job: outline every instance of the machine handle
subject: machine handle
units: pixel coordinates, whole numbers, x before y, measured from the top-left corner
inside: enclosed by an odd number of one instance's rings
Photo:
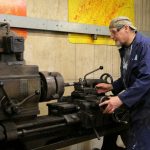
[[[86,78],[88,75],[93,73],[99,70],[102,70],[103,68],[103,66],[100,66],[100,67],[86,74],[85,73],[84,80],[86,80]]]
[[[18,103],[14,103],[8,96],[4,88],[4,84],[1,80],[0,82],[0,89],[2,94],[2,98],[0,100],[0,105],[3,109],[3,110],[5,113],[10,115],[16,113],[14,114],[18,113],[19,109],[18,107],[25,103],[25,102],[29,100],[36,95],[39,95],[40,94],[39,90],[36,90],[35,93],[34,93],[31,95],[27,97],[20,102]]]

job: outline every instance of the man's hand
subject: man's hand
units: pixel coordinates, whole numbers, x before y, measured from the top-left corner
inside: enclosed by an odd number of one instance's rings
[[[106,107],[104,111],[102,112],[105,113],[109,113],[110,114],[114,112],[116,108],[120,107],[123,103],[118,96],[113,96],[115,97],[109,97],[109,100],[107,100],[99,104],[100,107],[106,105]]]
[[[105,93],[112,90],[113,89],[112,84],[102,83],[100,83],[96,85],[97,93]]]

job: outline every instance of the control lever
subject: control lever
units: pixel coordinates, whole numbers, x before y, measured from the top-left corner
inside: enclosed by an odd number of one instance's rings
[[[100,66],[100,67],[86,74],[85,73],[84,79],[86,82],[86,77],[90,74],[91,74],[99,70],[102,70],[103,68],[103,66]]]
[[[41,93],[38,91],[34,91],[36,92],[31,95],[27,97],[20,102],[18,103],[14,103],[8,96],[4,88],[3,87],[4,85],[2,81],[0,83],[0,88],[2,95],[1,99],[0,100],[0,107],[2,107],[5,113],[10,115],[15,113],[16,115],[19,111],[19,108],[18,107],[20,106],[28,100],[30,100],[33,96],[38,95]]]

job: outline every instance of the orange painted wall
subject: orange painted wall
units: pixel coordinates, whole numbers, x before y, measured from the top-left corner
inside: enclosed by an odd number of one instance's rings
[[[0,14],[10,14],[20,16],[26,16],[26,0],[0,0]],[[17,32],[18,35],[26,37],[27,35],[27,31],[23,29],[19,29],[13,28],[12,30],[16,32]]]

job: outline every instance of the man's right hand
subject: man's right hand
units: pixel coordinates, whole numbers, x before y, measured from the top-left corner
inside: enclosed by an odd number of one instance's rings
[[[97,93],[105,93],[112,90],[113,88],[112,84],[102,83],[100,83],[96,85],[96,89]]]

